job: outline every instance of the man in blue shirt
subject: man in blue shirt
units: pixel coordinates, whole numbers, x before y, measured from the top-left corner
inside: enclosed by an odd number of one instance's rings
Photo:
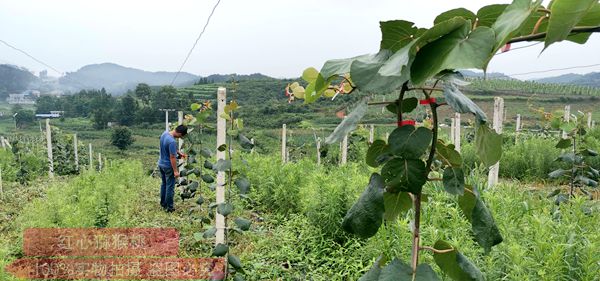
[[[160,156],[158,161],[158,165],[160,172],[162,181],[160,193],[161,198],[160,205],[168,212],[174,211],[174,204],[173,206],[174,195],[175,179],[179,177],[179,172],[177,166],[177,160],[178,156],[185,158],[188,156],[178,151],[176,139],[179,138],[183,138],[187,133],[187,127],[184,125],[180,125],[175,128],[175,130],[163,132],[160,138]]]

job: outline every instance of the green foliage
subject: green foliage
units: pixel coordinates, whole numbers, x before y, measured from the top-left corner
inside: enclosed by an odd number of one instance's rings
[[[117,126],[119,127],[114,127],[112,132],[111,139],[111,144],[121,150],[125,150],[134,143],[135,139],[133,137],[131,129],[128,128],[123,126]]]
[[[438,240],[434,245],[434,249],[445,252],[434,252],[434,259],[436,263],[441,269],[442,271],[455,280],[485,280],[483,275],[479,269],[475,265],[448,243],[442,240]]]
[[[17,114],[14,118],[15,122],[15,124],[18,128],[22,129],[35,123],[35,115],[33,111],[24,109],[17,105],[15,106],[14,106],[12,110],[13,114]]]
[[[382,223],[384,211],[384,199],[383,195],[384,191],[384,185],[382,177],[378,174],[372,174],[369,184],[358,200],[347,213],[342,223],[342,227],[348,232],[356,235],[362,238],[369,238],[376,234],[379,228]]]

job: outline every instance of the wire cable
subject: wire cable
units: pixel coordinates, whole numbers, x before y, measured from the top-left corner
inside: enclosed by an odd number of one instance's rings
[[[559,68],[543,70],[520,73],[512,74],[507,74],[507,76],[519,76],[523,75],[534,74],[550,72],[557,71],[574,69],[587,68],[591,67],[600,66],[600,63],[596,64],[588,65],[576,66],[575,66],[563,68]]]
[[[25,51],[16,47],[1,39],[0,38],[0,42],[9,47],[15,50],[24,54],[35,61],[43,65],[56,72],[62,76],[63,74],[64,73],[60,71],[46,63],[36,58]]]
[[[177,72],[172,81],[170,85],[172,86],[175,82],[192,53],[197,44],[205,32],[207,27],[208,26],[213,15],[215,11],[219,4],[220,4],[221,0],[218,0],[214,6],[202,30],[196,39],[192,47],[189,51],[183,62],[179,68],[178,72]]]
[[[509,50],[505,52],[500,52],[495,55],[498,55],[505,54],[515,50],[527,48],[535,46],[544,42],[541,41],[539,42],[528,45],[512,48]]]

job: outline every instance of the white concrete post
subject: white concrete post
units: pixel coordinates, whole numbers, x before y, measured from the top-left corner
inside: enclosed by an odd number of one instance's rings
[[[102,157],[101,153],[98,153],[98,170],[101,171],[103,167],[103,164]]]
[[[168,113],[170,111],[166,110],[165,113],[165,130],[168,131],[169,131]]]
[[[286,150],[287,135],[286,124],[283,124],[282,127],[282,133],[281,137],[282,137],[281,147],[282,163],[286,163],[287,161],[287,148]]]
[[[319,138],[318,137],[316,142],[317,154],[317,165],[320,165],[321,163],[321,156],[320,152],[321,144],[321,139]]]
[[[78,145],[77,134],[74,134],[73,139],[74,152],[74,156],[75,168],[78,173],[79,171],[79,164],[78,149]]]
[[[587,115],[587,126],[588,128],[592,128],[592,112],[588,112]]]
[[[494,100],[493,129],[499,134],[501,134],[503,129],[503,120],[504,106],[504,102],[503,98],[495,97]],[[497,184],[498,180],[499,170],[499,162],[491,166],[488,176],[488,187],[492,187]]]
[[[570,105],[566,105],[564,111],[564,120],[565,122],[569,122],[570,120]],[[562,138],[567,138],[567,133],[568,132],[564,131],[562,133]]]
[[[455,122],[454,136],[454,140],[453,142],[455,146],[455,150],[459,152],[460,152],[461,148],[461,118],[460,113],[455,113],[455,117],[454,118]]]
[[[374,141],[374,124],[372,124],[370,125],[369,138],[369,144],[372,144]],[[386,141],[387,143],[387,140]]]
[[[0,136],[0,144],[1,144],[3,149],[7,148],[6,147],[5,143],[4,138],[3,136]]]
[[[178,125],[183,125],[183,111],[178,111]],[[180,138],[178,140],[178,149],[181,150],[183,144],[183,140],[184,139]]]
[[[345,165],[347,162],[348,143],[348,135],[346,134],[343,139],[342,141],[341,152],[341,165]]]
[[[252,145],[251,151],[250,152],[251,154],[255,152],[255,148],[254,147],[255,143],[254,138],[251,138],[250,141]]]
[[[226,89],[223,87],[219,87],[217,91],[217,134],[216,147],[226,144],[226,120],[222,117],[225,113],[224,109],[226,105]],[[216,234],[215,245],[225,243],[225,236],[226,226],[225,217],[215,210],[216,226],[217,231]],[[220,204],[225,202],[225,174],[222,170],[217,173],[216,186],[216,204]],[[225,151],[219,151],[217,148],[216,156],[217,160],[225,160]]]
[[[50,121],[47,117],[46,122],[46,130],[47,148],[47,152],[49,164],[49,177],[52,178],[54,177],[54,167],[53,163],[52,144],[51,129],[50,125]]]
[[[2,175],[2,170],[0,167],[0,194],[2,201],[4,198],[3,188]]]
[[[89,143],[89,170],[92,170],[93,168],[93,152],[92,145],[93,144]]]
[[[519,114],[517,114],[516,125],[515,130],[516,132],[520,132],[521,130],[521,115]]]
[[[456,124],[455,126],[456,121],[454,116],[452,117],[451,117],[450,134],[449,136],[450,140],[450,141],[453,145],[455,141],[455,130]]]

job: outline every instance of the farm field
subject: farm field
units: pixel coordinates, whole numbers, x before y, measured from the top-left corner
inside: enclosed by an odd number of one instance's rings
[[[600,281],[600,72],[596,72],[600,10],[600,0],[508,0],[493,4],[474,1],[364,2],[257,2],[216,0],[210,10],[205,3],[126,3],[91,0],[82,5],[57,0],[50,3],[9,2],[0,6],[0,69],[0,281],[55,280],[219,280],[499,281]],[[192,31],[198,35],[187,53],[179,37]]]

